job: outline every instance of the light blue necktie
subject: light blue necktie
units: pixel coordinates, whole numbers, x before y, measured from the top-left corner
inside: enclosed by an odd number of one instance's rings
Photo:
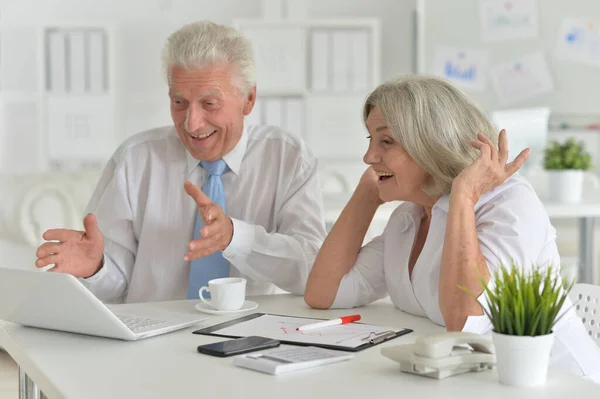
[[[190,274],[187,299],[198,299],[199,295],[198,291],[202,286],[206,286],[210,280],[229,276],[229,262],[224,258],[221,250],[212,254],[192,261],[190,267]],[[225,198],[224,189],[221,176],[228,168],[224,160],[220,159],[212,162],[207,162],[201,161],[200,164],[207,172],[207,178],[201,190],[210,198],[212,202],[218,205],[226,212]],[[200,239],[200,231],[204,223],[198,211],[196,218],[193,240]]]

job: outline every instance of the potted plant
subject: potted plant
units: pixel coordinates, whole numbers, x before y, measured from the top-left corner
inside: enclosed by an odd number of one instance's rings
[[[569,138],[562,144],[554,140],[545,148],[544,155],[544,168],[549,174],[549,191],[550,199],[562,203],[577,203],[581,201],[583,190],[583,183],[585,171],[589,170],[591,166],[591,155],[584,150],[584,146],[582,142],[576,142],[574,138]]]
[[[573,284],[568,285],[554,272],[552,267],[542,270],[535,268],[528,270],[513,264],[511,268],[501,267],[492,273],[493,284],[487,285],[482,278],[479,282],[484,291],[486,306],[481,306],[493,325],[492,338],[495,348],[499,381],[504,384],[518,387],[543,385],[546,380],[550,354],[554,341],[552,329],[563,313],[559,314]],[[464,287],[459,287],[466,292],[477,300],[477,296]]]

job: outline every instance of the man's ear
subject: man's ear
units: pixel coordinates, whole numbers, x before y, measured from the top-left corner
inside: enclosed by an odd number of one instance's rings
[[[256,100],[256,86],[254,86],[247,95],[245,100],[246,100],[243,111],[244,115],[246,116],[250,114],[255,104]]]

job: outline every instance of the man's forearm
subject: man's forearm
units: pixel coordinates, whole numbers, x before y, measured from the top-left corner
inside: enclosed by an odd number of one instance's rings
[[[269,233],[261,226],[251,224],[236,219],[232,219],[234,226],[234,233],[231,243],[223,252],[223,256],[241,272],[256,281],[272,283],[285,290],[298,295],[303,294],[309,271],[318,251],[323,235],[316,226],[314,230],[307,229],[300,234]]]

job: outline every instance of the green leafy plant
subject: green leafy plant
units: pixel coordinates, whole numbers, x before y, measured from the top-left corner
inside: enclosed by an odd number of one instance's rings
[[[479,283],[484,291],[488,309],[482,306],[484,311],[491,321],[495,332],[500,334],[522,336],[538,336],[550,334],[554,325],[563,315],[558,315],[564,303],[573,284],[567,284],[566,280],[557,278],[550,267],[542,271],[536,268],[532,271],[528,272],[513,263],[513,267],[507,268],[503,266],[493,272],[491,277],[494,281],[493,287],[490,289],[483,278],[479,277]],[[477,296],[462,285],[458,287],[477,300]]]
[[[584,150],[584,144],[581,142],[576,142],[574,138],[571,137],[562,144],[555,140],[550,143],[545,149],[544,154],[544,168],[547,170],[568,170],[572,169],[587,170],[591,169],[591,155]]]

